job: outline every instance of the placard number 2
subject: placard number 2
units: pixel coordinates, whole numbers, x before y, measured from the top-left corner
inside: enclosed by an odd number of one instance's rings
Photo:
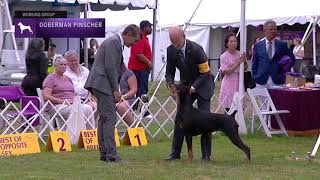
[[[138,145],[141,146],[141,143],[140,138],[138,133],[136,136],[134,136],[137,140],[138,141]]]
[[[63,138],[58,138],[57,141],[58,142],[62,141],[61,142],[61,146],[59,150],[62,151],[66,151],[66,150],[65,146],[64,148],[65,142]]]

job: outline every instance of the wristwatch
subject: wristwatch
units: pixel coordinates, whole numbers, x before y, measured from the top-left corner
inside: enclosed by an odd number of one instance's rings
[[[192,86],[191,85],[190,89],[192,93],[195,93],[196,91],[196,89]]]
[[[126,100],[128,96],[127,95],[126,93],[124,96],[123,94],[123,98]]]

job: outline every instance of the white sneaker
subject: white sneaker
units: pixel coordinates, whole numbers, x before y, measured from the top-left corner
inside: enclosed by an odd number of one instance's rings
[[[154,117],[150,114],[144,117],[145,118],[149,120],[152,120],[153,118]]]

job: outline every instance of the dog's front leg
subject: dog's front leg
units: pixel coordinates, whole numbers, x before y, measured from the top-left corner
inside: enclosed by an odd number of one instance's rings
[[[185,136],[188,150],[188,162],[191,163],[193,159],[192,143],[192,136]]]

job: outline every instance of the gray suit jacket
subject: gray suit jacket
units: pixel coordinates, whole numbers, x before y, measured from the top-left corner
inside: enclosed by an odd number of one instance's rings
[[[110,37],[102,42],[96,54],[96,57],[91,69],[87,80],[85,86],[91,93],[93,88],[108,95],[113,95],[113,91],[119,90],[119,86],[118,81],[121,74],[121,65],[123,62],[123,51],[121,42],[120,38],[118,34]]]

